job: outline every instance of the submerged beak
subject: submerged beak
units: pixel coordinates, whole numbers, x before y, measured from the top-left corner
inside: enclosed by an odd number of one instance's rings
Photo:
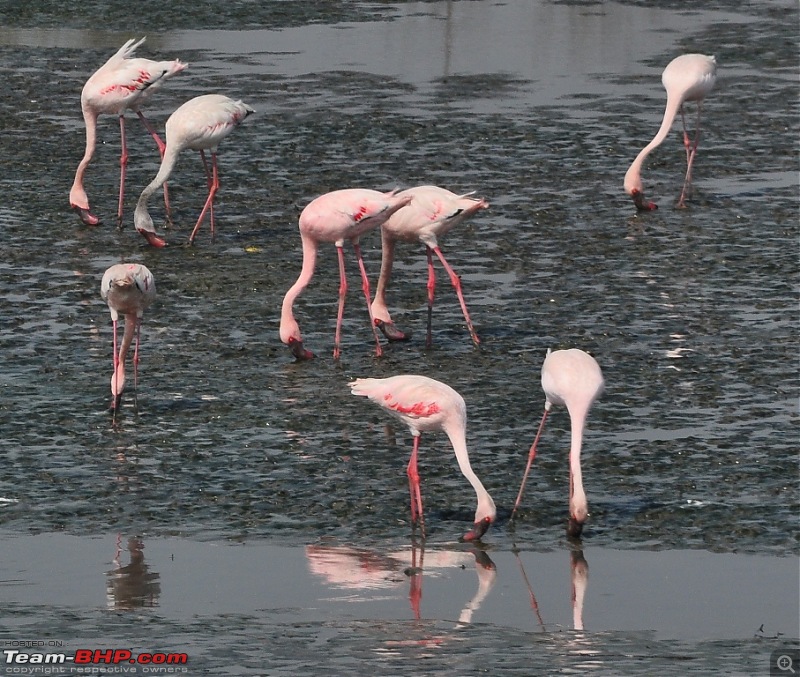
[[[375,325],[382,333],[387,340],[391,342],[402,341],[408,341],[411,337],[411,332],[405,332],[397,328],[395,324],[391,322],[386,322],[382,320],[376,319],[374,321]]]
[[[638,211],[650,211],[658,209],[658,205],[653,202],[646,201],[643,192],[638,190],[636,190],[631,193],[631,196]]]
[[[157,236],[154,232],[142,230],[137,231],[144,237],[151,246],[158,248],[162,248],[167,246],[167,242],[161,238]]]
[[[310,351],[304,348],[301,340],[292,338],[288,340],[288,345],[293,356],[300,361],[309,360],[314,358],[314,354]]]
[[[91,213],[88,208],[84,208],[73,205],[73,209],[77,212],[82,222],[86,225],[94,226],[100,224],[100,219],[96,216]]]
[[[468,532],[462,536],[460,540],[464,542],[469,542],[478,540],[485,534],[492,522],[490,518],[487,517],[480,521],[473,524],[473,528]]]

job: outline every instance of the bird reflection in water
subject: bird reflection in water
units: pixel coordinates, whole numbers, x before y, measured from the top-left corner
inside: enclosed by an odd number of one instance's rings
[[[571,584],[571,600],[573,616],[573,630],[584,630],[584,623],[583,616],[585,595],[588,585],[588,578],[589,568],[582,549],[571,549],[570,554]],[[514,549],[514,554],[529,595],[531,607],[542,631],[547,632],[546,626],[541,614],[533,588],[530,583],[518,551]]]
[[[412,542],[411,549],[386,554],[345,546],[310,545],[306,547],[306,555],[311,572],[335,588],[365,591],[398,588],[407,577],[409,584],[409,604],[415,619],[421,620],[422,585],[424,572],[439,569],[464,568],[467,564],[474,563],[478,579],[478,588],[460,612],[458,625],[470,624],[473,616],[493,587],[496,576],[496,567],[485,551],[473,546],[458,550],[434,550],[426,552],[424,547]],[[352,601],[366,601],[364,597],[354,597]]]
[[[121,562],[122,550],[122,536],[118,534],[116,542],[116,550],[113,562],[115,567],[106,573],[107,604],[110,609],[123,611],[158,606],[160,593],[160,574],[149,571],[149,566],[145,563],[143,540],[139,537],[130,537],[127,541],[127,548],[129,555],[130,563],[123,566]]]

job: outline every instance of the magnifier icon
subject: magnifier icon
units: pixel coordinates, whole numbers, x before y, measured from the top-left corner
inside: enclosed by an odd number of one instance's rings
[[[779,669],[784,672],[788,671],[793,674],[797,674],[793,666],[793,662],[791,657],[787,655],[782,655],[777,658],[776,664]]]

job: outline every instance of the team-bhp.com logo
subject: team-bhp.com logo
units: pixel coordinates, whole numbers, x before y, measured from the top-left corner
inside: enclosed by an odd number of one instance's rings
[[[184,667],[188,662],[188,653],[135,653],[126,649],[78,649],[71,655],[63,653],[28,652],[15,649],[2,649],[6,674],[97,674],[95,666],[137,666],[119,671],[127,673],[138,672],[137,667],[143,673],[184,673],[188,671]],[[53,668],[65,668],[60,671],[38,669],[46,666]]]

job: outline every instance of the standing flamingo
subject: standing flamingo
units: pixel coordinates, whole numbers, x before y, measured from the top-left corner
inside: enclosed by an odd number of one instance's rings
[[[315,270],[318,247],[321,242],[333,242],[337,248],[340,276],[339,301],[333,357],[338,360],[340,354],[340,338],[347,284],[345,272],[343,248],[345,239],[352,243],[358,261],[371,324],[376,343],[376,355],[381,356],[382,352],[371,310],[369,281],[366,274],[359,242],[360,236],[369,230],[379,226],[395,212],[409,203],[412,199],[410,195],[400,196],[393,192],[385,193],[367,189],[342,189],[323,194],[310,202],[303,210],[299,219],[299,225],[303,254],[303,261],[300,275],[292,287],[287,291],[282,304],[280,330],[281,341],[289,347],[295,358],[303,360],[313,358],[313,353],[304,348],[299,326],[293,315],[293,304],[312,279]]]
[[[213,201],[220,184],[218,176],[217,147],[254,109],[243,103],[218,94],[209,94],[196,97],[181,105],[168,119],[166,125],[166,146],[160,168],[156,176],[140,195],[134,214],[134,226],[153,246],[162,247],[167,243],[157,235],[147,207],[149,196],[165,182],[173,170],[180,152],[187,148],[199,151],[205,170],[209,192],[206,201],[189,239],[191,245],[207,211],[210,213],[210,223],[212,239],[215,232]],[[210,149],[212,167],[210,171],[205,154],[206,149]]]
[[[81,105],[86,128],[86,146],[84,156],[78,166],[70,193],[70,204],[86,225],[97,225],[101,220],[91,213],[88,198],[83,185],[84,174],[93,156],[96,144],[97,117],[102,113],[117,114],[119,118],[121,141],[119,201],[117,217],[118,225],[122,223],[124,188],[128,155],[125,133],[125,122],[124,113],[127,108],[133,110],[153,137],[163,157],[164,145],[153,126],[145,117],[140,109],[154,93],[169,79],[188,67],[179,60],[158,62],[142,58],[132,58],[135,51],[146,39],[142,38],[137,42],[133,39],[128,41],[101,67],[85,83],[81,96]],[[165,187],[165,203],[169,211],[168,195]]]
[[[571,423],[569,524],[568,535],[576,537],[580,535],[588,514],[587,501],[583,486],[580,459],[584,426],[591,406],[602,393],[604,386],[604,381],[600,367],[594,358],[580,349],[549,351],[542,367],[541,380],[546,399],[543,416],[530,451],[522,482],[512,513],[512,520],[521,501],[526,481],[536,453],[536,448],[548,414],[553,404],[567,406]]]
[[[471,193],[460,196],[440,187],[425,185],[401,191],[398,196],[409,195],[413,198],[408,206],[398,211],[382,225],[382,263],[372,308],[375,323],[389,341],[400,341],[409,339],[411,335],[400,330],[394,325],[387,307],[385,293],[391,276],[396,241],[419,241],[425,244],[428,264],[428,320],[426,345],[430,348],[432,344],[432,312],[435,289],[435,274],[432,257],[434,252],[444,267],[457,294],[470,336],[476,346],[480,342],[470,319],[462,292],[460,278],[453,270],[439,248],[438,240],[454,227],[480,210],[489,206],[485,200],[470,197]]]
[[[413,437],[412,453],[407,468],[409,483],[412,522],[419,521],[424,538],[424,520],[417,461],[421,432],[442,431],[448,435],[461,471],[473,487],[478,498],[473,528],[462,537],[462,541],[473,541],[481,538],[496,517],[496,508],[493,500],[471,468],[466,442],[467,415],[465,402],[461,395],[448,385],[430,378],[418,375],[399,375],[381,379],[373,378],[357,379],[349,383],[353,395],[365,396],[398,418],[407,425]]]
[[[656,135],[648,145],[643,148],[627,170],[624,181],[624,188],[627,194],[631,196],[637,209],[643,211],[658,209],[656,203],[645,201],[640,174],[642,165],[649,153],[663,142],[670,130],[676,114],[680,111],[684,133],[684,143],[687,160],[687,170],[681,195],[677,205],[678,209],[685,207],[685,200],[691,188],[691,173],[699,141],[701,108],[703,99],[712,89],[716,80],[716,57],[699,54],[686,54],[677,57],[668,64],[662,75],[662,81],[667,93],[667,102],[662,124]],[[687,131],[683,104],[688,101],[697,101],[697,120],[694,141],[690,142]]]
[[[133,361],[134,369],[134,387],[138,381],[139,346],[141,321],[144,311],[154,300],[156,293],[154,277],[145,265],[124,263],[113,265],[105,271],[101,284],[101,296],[107,303],[110,311],[113,327],[113,358],[114,372],[111,379],[112,409],[116,411],[119,407],[125,383],[125,359],[135,332],[136,338]],[[117,325],[120,312],[125,316],[125,327],[121,346],[117,352]]]

